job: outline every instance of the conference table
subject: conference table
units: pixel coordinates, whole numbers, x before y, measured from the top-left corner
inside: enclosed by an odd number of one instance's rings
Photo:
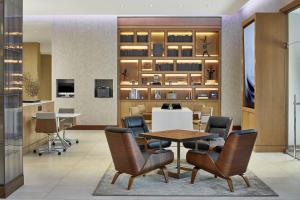
[[[162,109],[159,107],[153,107],[152,110],[152,131],[154,132],[158,131],[173,130],[177,129],[184,130],[193,130],[193,111],[186,107],[184,107],[180,109]]]
[[[177,143],[177,160],[176,171],[175,173],[170,171],[168,173],[171,177],[179,179],[182,178],[189,176],[190,173],[181,173],[181,169],[185,169],[181,167],[180,154],[180,143],[183,142],[191,141],[195,141],[202,139],[202,140],[214,138],[219,136],[216,134],[214,134],[196,131],[182,130],[177,130],[179,129],[175,130],[171,130],[155,132],[152,132],[140,134],[140,136],[144,137],[148,139],[157,139],[161,141],[163,140],[168,141],[172,141]],[[195,149],[196,150],[198,149],[198,145],[196,141]],[[162,146],[160,142],[160,150],[162,150]]]

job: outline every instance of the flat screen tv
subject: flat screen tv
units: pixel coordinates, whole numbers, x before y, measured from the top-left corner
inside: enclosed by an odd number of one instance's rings
[[[73,97],[74,95],[74,79],[57,79],[57,97]]]
[[[255,104],[255,21],[244,27],[243,33],[244,35],[244,45],[243,43],[244,49],[244,105],[245,107],[254,108]]]

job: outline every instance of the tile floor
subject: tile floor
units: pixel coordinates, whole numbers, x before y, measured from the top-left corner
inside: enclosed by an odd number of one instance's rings
[[[115,199],[121,199],[121,197],[93,197],[92,193],[101,177],[111,162],[111,158],[103,131],[70,131],[69,135],[80,138],[80,143],[77,145],[74,144],[68,151],[61,156],[56,154],[39,156],[32,154],[24,155],[24,167],[25,185],[7,199],[30,200],[36,199],[65,200],[85,200],[102,199],[106,200]],[[289,155],[278,153],[254,153],[248,168],[269,185],[273,190],[279,194],[279,197],[241,198],[231,198],[218,197],[211,198],[205,197],[201,198],[163,197],[122,197],[122,199],[132,200],[133,199],[164,199],[162,200],[171,199],[233,199],[285,199],[283,200],[295,199],[300,200],[300,161],[294,160]]]

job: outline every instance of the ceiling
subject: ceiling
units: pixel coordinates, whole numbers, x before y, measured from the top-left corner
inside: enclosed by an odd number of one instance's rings
[[[234,13],[249,0],[109,0],[111,1],[103,0],[24,0],[24,15],[190,15],[202,16],[205,15],[225,15]]]
[[[111,1],[103,0],[23,0],[24,24],[24,42],[41,42],[41,53],[51,53],[51,38],[53,17],[59,15],[108,15],[129,16],[140,15],[147,16],[145,15],[170,16],[213,16],[230,15],[235,13],[249,0],[162,0],[109,0]]]

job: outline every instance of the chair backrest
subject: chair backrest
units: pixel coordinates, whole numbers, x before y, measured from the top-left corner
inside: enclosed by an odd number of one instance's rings
[[[135,137],[139,136],[139,134],[144,133],[150,132],[146,124],[143,116],[136,115],[138,116],[130,116],[123,118],[123,125],[126,129],[127,128],[131,129],[132,133]]]
[[[235,175],[241,175],[246,172],[247,168],[250,158],[255,142],[257,134],[258,133],[254,130],[244,130],[240,131],[235,131],[231,133],[228,137],[222,150],[216,162],[216,165],[223,175],[227,176],[227,177]]]
[[[116,170],[120,172],[129,174],[133,175],[137,175],[139,173],[143,166],[145,162],[144,158],[141,151],[136,142],[132,134],[130,129],[113,127],[106,127],[105,132],[106,136],[109,147],[113,161]]]
[[[144,104],[139,105],[137,106],[139,110],[139,113],[142,114],[146,111],[146,108]]]
[[[233,122],[232,118],[228,117],[216,116],[211,116],[208,121],[207,124],[205,131],[206,132],[211,133],[215,133],[219,134],[219,136],[224,138],[225,139],[226,139],[228,135],[232,130]]]
[[[129,107],[129,110],[130,116],[141,115],[142,114],[139,107],[135,106],[136,107]]]
[[[59,111],[57,112],[62,113],[75,113],[75,109],[73,108],[59,108]],[[67,124],[74,124],[75,122],[74,123],[75,118],[66,118],[65,120],[64,118],[64,123]]]
[[[37,112],[36,117],[36,126],[35,131],[38,133],[56,133],[58,130],[56,114],[53,112]]]

